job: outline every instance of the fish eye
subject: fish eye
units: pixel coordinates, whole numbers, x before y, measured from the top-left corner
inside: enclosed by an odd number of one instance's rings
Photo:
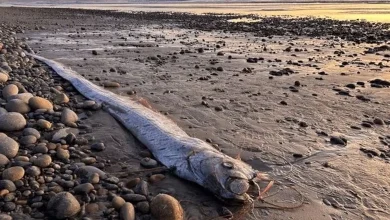
[[[222,164],[225,168],[229,168],[230,169],[234,168],[234,164],[230,162],[223,162]]]
[[[232,193],[239,195],[241,195],[247,192],[248,191],[250,186],[248,182],[244,179],[233,179],[229,184],[229,188]]]

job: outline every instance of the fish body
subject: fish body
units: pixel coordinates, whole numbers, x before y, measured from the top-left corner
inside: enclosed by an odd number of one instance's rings
[[[212,192],[220,199],[232,201],[245,202],[251,200],[247,193],[249,187],[249,183],[256,177],[257,171],[247,164],[241,161],[228,156],[217,150],[204,141],[197,138],[191,137],[187,134],[175,123],[161,114],[152,110],[137,102],[111,92],[90,82],[74,71],[55,61],[44,58],[34,54],[29,55],[45,63],[49,66],[62,77],[67,80],[82,94],[88,98],[104,105],[110,114],[123,124],[127,129],[149,149],[157,160],[166,167],[171,168],[176,175],[184,179],[197,183]]]

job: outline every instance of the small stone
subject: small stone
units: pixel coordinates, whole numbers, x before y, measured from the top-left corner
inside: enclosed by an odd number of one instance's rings
[[[140,178],[135,178],[130,180],[126,183],[126,187],[130,189],[134,188],[141,180]]]
[[[47,209],[50,215],[55,217],[58,219],[65,219],[74,216],[78,213],[79,213],[81,209],[80,204],[77,200],[71,193],[67,192],[62,192],[57,194],[51,198],[47,205]]]
[[[40,109],[53,110],[53,106],[51,102],[44,98],[38,97],[37,96],[29,99],[29,105],[32,109],[37,110],[35,109]]]
[[[11,96],[16,95],[18,94],[19,90],[17,86],[13,84],[8,84],[10,85],[5,86],[2,91],[2,95],[4,99],[6,99]]]
[[[112,82],[108,81],[109,82],[104,82],[102,83],[103,87],[117,88],[120,87],[120,84],[116,82]]]
[[[78,118],[77,114],[73,111],[68,108],[64,108],[61,115],[61,122],[68,126],[73,124],[73,123],[77,122]]]
[[[165,194],[160,194],[158,195],[152,199],[150,206],[151,213],[154,218],[158,220],[164,220],[168,219],[173,220],[183,220],[184,218],[184,213],[182,208],[179,202],[173,197],[169,195]]]
[[[134,206],[130,203],[127,202],[121,207],[120,212],[120,219],[123,220],[134,220],[135,218],[135,213]]]
[[[37,126],[43,129],[50,129],[52,127],[52,123],[48,121],[43,119],[39,119],[37,122]]]
[[[384,125],[385,124],[383,120],[378,118],[375,118],[373,121],[374,124],[379,125]]]
[[[14,140],[3,133],[0,133],[0,154],[2,154],[9,158],[12,158],[16,156],[18,152],[19,148],[19,144]]]
[[[95,151],[99,151],[97,152],[105,150],[105,146],[104,143],[98,143],[91,145],[91,150]]]
[[[96,158],[92,157],[86,157],[82,159],[82,162],[86,164],[86,165],[90,165],[96,163]]]
[[[153,174],[155,175],[151,175],[149,179],[149,182],[153,184],[157,183],[163,180],[164,178],[165,180],[165,175],[161,174]]]
[[[112,207],[116,209],[120,209],[126,202],[125,201],[122,197],[118,196],[116,196],[112,199],[111,203]]]
[[[4,83],[8,81],[8,75],[4,73],[0,72],[0,83]]]
[[[41,171],[39,167],[35,166],[33,166],[29,167],[26,171],[26,174],[29,176],[35,177],[40,175],[41,173]]]
[[[140,202],[136,204],[136,209],[142,213],[145,214],[149,213],[150,209],[149,203],[146,201],[142,202]]]
[[[7,99],[8,102],[12,100],[17,99],[22,101],[27,104],[28,104],[30,98],[31,98],[34,96],[30,93],[20,93],[16,95],[9,96]]]
[[[98,174],[100,178],[105,179],[107,178],[107,174],[98,168],[97,167],[89,166],[82,166],[76,170],[76,174],[81,178],[89,179],[89,177],[95,173],[97,173]]]
[[[80,193],[86,194],[90,193],[93,189],[94,191],[94,186],[90,183],[83,183],[85,184],[81,184],[75,187],[74,190],[77,193],[82,194]]]
[[[148,183],[146,181],[142,180],[136,185],[135,189],[134,187],[134,191],[136,194],[145,195],[143,196],[148,196],[149,194]]]
[[[56,94],[55,98],[54,99],[54,103],[57,104],[65,104],[69,102],[70,101],[67,95],[63,93],[59,93],[61,94]]]
[[[42,155],[37,158],[36,158],[32,161],[34,165],[42,168],[46,168],[46,167],[50,166],[50,165],[52,161],[52,157],[51,159],[50,155],[45,154],[43,155]]]
[[[14,183],[10,180],[0,180],[0,189],[6,189],[10,192],[14,192],[16,189],[16,187]]]
[[[143,201],[146,201],[147,200],[146,196],[137,194],[126,194],[121,197],[126,201],[130,202],[135,203]]]
[[[0,155],[0,167],[3,167],[7,165],[10,161],[9,160],[5,155],[1,154]]]
[[[25,128],[23,131],[23,135],[25,136],[32,135],[36,137],[38,140],[41,136],[38,130],[37,130],[33,128]]]
[[[7,180],[14,181],[22,179],[24,177],[25,171],[23,168],[24,167],[14,166],[16,167],[11,167],[3,171],[2,176],[3,180]]]
[[[27,113],[31,110],[28,104],[27,104],[23,101],[19,99],[15,99],[8,101],[8,102],[5,107],[5,109],[9,112],[17,112],[22,114],[26,114]]]
[[[346,142],[346,140],[342,139],[344,138],[333,136],[331,136],[330,139],[331,144],[340,145],[346,146],[344,145],[348,144]]]
[[[17,131],[23,129],[26,125],[27,123],[25,119],[22,114],[15,112],[10,112],[8,113],[7,113],[0,115],[0,131]]]
[[[15,210],[16,206],[16,204],[12,202],[6,202],[3,207],[3,210],[6,212],[10,212],[14,210]]]
[[[215,109],[217,111],[223,111],[223,107],[219,106],[216,106]]]
[[[88,182],[93,183],[91,184],[95,184],[99,183],[100,180],[99,175],[98,173],[94,173],[88,178]]]
[[[64,161],[68,160],[70,158],[70,154],[68,150],[62,149],[60,146],[57,150],[56,155],[57,158]]]
[[[158,166],[158,165],[157,161],[148,157],[146,157],[141,160],[141,165],[147,168],[153,168]]]
[[[24,145],[28,145],[36,143],[37,139],[36,137],[32,135],[27,135],[29,136],[24,136],[19,140],[20,144]]]
[[[4,214],[0,214],[0,220],[12,220],[13,219],[10,215]]]
[[[308,127],[308,124],[306,122],[302,121],[297,124],[301,127]]]

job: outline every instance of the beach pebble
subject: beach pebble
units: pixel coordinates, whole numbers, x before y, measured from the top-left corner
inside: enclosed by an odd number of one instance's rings
[[[134,206],[130,203],[127,202],[121,207],[120,212],[120,219],[123,220],[134,220],[135,218],[135,213]]]
[[[7,111],[7,110],[1,107],[0,108],[0,115],[2,115],[8,112]]]
[[[96,151],[102,151],[106,148],[105,147],[104,143],[98,143],[91,145],[91,150]]]
[[[151,175],[149,178],[149,182],[153,184],[156,183],[160,182],[161,181],[164,179],[165,179],[165,175],[161,174],[153,174],[155,175]]]
[[[68,108],[64,108],[61,115],[61,122],[64,123],[64,124],[70,126],[68,125],[73,125],[78,119],[78,117],[76,113],[70,109]]]
[[[149,194],[148,183],[146,181],[142,180],[136,185],[135,189],[134,187],[134,191],[136,194],[145,195],[143,196],[148,196]]]
[[[13,167],[11,167],[7,169],[5,169],[2,173],[2,179],[5,180],[9,180],[14,182],[14,181],[22,179],[25,173],[25,169],[24,171],[23,167],[17,166]]]
[[[69,151],[61,148],[58,148],[56,153],[56,157],[61,160],[65,161],[69,159],[70,158],[70,154]]]
[[[155,160],[148,157],[146,157],[141,160],[141,165],[147,168],[153,168],[158,166],[158,162]]]
[[[77,129],[69,128],[65,128],[58,130],[52,137],[52,139],[54,142],[58,142],[67,137],[70,133],[77,134],[78,134],[78,130]]]
[[[14,192],[16,190],[16,186],[15,185],[12,181],[8,180],[0,180],[0,189],[6,189],[10,192]]]
[[[108,87],[115,88],[120,87],[120,84],[116,82],[112,82],[108,81],[107,82],[103,82],[102,84],[104,87]]]
[[[37,109],[41,109],[52,110],[53,108],[53,107],[52,103],[48,100],[44,98],[38,97],[37,96],[29,99],[29,105],[32,109],[36,110]]]
[[[10,96],[6,99],[9,101],[13,100],[15,99],[20,100],[27,104],[29,103],[30,98],[31,98],[34,96],[30,93],[18,93],[20,94]]]
[[[32,135],[26,135],[28,136],[24,136],[19,140],[20,144],[25,145],[33,144],[36,143],[37,139],[36,136]]]
[[[19,99],[13,99],[9,101],[8,102],[5,106],[5,109],[9,112],[17,112],[22,114],[26,114],[27,113],[31,110],[28,104],[27,104],[23,101]]]
[[[138,178],[135,178],[130,180],[126,183],[126,187],[130,189],[134,188],[141,180],[141,179],[137,177]]]
[[[107,175],[107,174],[98,168],[97,167],[89,166],[82,166],[76,170],[76,174],[81,178],[89,179],[89,177],[95,173],[97,173],[101,179],[106,179]]]
[[[144,202],[140,202],[136,204],[136,209],[142,213],[145,214],[149,213],[150,209],[150,207],[149,202],[145,201]]]
[[[57,104],[64,104],[69,102],[70,101],[67,95],[63,93],[59,93],[61,94],[57,94],[54,99],[54,103]]]
[[[81,209],[80,204],[77,200],[71,193],[67,192],[62,192],[57,194],[51,198],[47,205],[47,210],[49,211],[50,215],[55,217],[58,219],[63,219],[68,218],[74,216],[78,213],[79,213]]]
[[[375,118],[373,121],[374,124],[379,125],[384,125],[385,124],[383,120],[379,118]]]
[[[122,197],[118,196],[114,196],[114,197],[111,202],[112,207],[116,209],[120,209],[126,202],[125,201]]]
[[[0,155],[0,167],[3,167],[7,165],[10,161],[9,160],[5,155],[1,154]]]
[[[81,184],[75,187],[74,190],[76,193],[83,194],[87,194],[91,192],[93,189],[94,191],[94,186],[90,183],[83,183],[85,184]]]
[[[184,213],[182,208],[179,202],[173,197],[169,195],[165,194],[160,194],[158,195],[152,199],[150,206],[151,213],[154,218],[158,220],[164,220],[168,219],[173,220],[180,220],[184,219]]]
[[[97,173],[93,173],[90,177],[89,175],[88,182],[94,184],[100,183],[98,182],[100,181],[99,174]]]
[[[12,158],[16,156],[18,152],[19,148],[19,144],[13,139],[9,137],[3,133],[0,133],[0,153],[9,158]]]
[[[331,136],[330,139],[330,143],[333,144],[337,145],[341,145],[345,146],[347,144],[345,139],[344,139],[340,137],[335,136]]]
[[[43,119],[39,119],[37,122],[37,126],[41,128],[42,129],[50,129],[52,127],[52,123],[48,121]]]
[[[4,83],[8,81],[8,75],[4,73],[0,72],[0,83]]]
[[[0,214],[0,220],[12,220],[13,219],[10,215],[6,214],[2,214],[4,213]]]
[[[142,201],[146,201],[147,199],[144,195],[134,194],[126,194],[121,197],[126,201],[133,203],[141,202]]]
[[[41,136],[38,130],[37,130],[33,128],[25,128],[23,131],[23,135],[25,136],[32,135],[36,137],[38,140]]]
[[[3,88],[2,93],[3,98],[6,99],[11,96],[16,95],[18,94],[19,90],[17,86],[13,84],[10,84]]]
[[[35,177],[40,175],[41,173],[41,171],[39,167],[35,166],[30,166],[32,167],[27,168],[26,173],[27,176],[30,176]]]
[[[14,112],[10,112],[8,113],[7,113],[0,115],[0,131],[17,131],[23,129],[26,125],[27,123],[25,118],[20,113]]]
[[[36,166],[41,167],[39,168],[44,168],[48,167],[51,163],[52,161],[52,157],[51,159],[50,155],[45,154],[43,155],[42,155],[32,160],[33,164]]]

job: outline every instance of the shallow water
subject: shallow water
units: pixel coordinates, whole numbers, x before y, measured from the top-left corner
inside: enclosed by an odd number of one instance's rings
[[[331,3],[157,3],[155,4],[75,4],[56,6],[54,7],[65,7],[91,9],[99,9],[125,11],[153,11],[176,12],[186,12],[199,14],[206,13],[226,13],[249,14],[255,14],[265,16],[288,16],[301,17],[310,16],[343,20],[354,20],[358,19],[376,22],[390,22],[390,4],[378,4],[356,3],[341,3],[337,4]]]

